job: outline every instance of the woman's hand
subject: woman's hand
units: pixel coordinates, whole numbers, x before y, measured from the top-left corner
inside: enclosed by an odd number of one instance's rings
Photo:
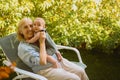
[[[46,37],[46,36],[45,32],[40,32],[40,43],[44,41],[45,41]]]

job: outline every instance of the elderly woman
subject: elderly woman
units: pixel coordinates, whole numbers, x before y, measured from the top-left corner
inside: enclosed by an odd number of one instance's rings
[[[72,63],[66,59],[62,57],[60,53],[57,49],[54,42],[51,40],[50,36],[46,32],[42,30],[40,33],[40,40],[35,42],[31,44],[26,42],[26,41],[31,39],[34,35],[33,28],[33,23],[31,19],[29,18],[23,18],[19,23],[17,33],[18,38],[20,42],[19,46],[18,47],[18,55],[22,61],[26,64],[36,73],[41,75],[45,77],[49,80],[89,80],[85,72],[81,67],[76,65]],[[39,53],[40,54],[46,53],[46,52],[58,62],[56,63],[60,66],[56,68],[53,68],[51,63],[47,62],[48,63],[44,65],[40,65],[40,57]]]

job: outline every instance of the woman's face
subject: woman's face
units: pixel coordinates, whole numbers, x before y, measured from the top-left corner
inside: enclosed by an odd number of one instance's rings
[[[33,24],[31,20],[27,20],[22,26],[21,28],[21,32],[23,35],[25,39],[26,40],[27,40],[31,39],[34,35],[33,28]]]

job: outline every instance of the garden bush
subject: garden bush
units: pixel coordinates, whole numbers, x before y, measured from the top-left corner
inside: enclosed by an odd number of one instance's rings
[[[0,37],[2,37],[11,33],[15,32],[16,30],[17,25],[21,18],[25,17],[29,17],[33,19],[36,17],[42,17],[45,19],[47,28],[48,31],[56,43],[59,44],[72,46],[78,48],[90,49],[90,50],[95,48],[101,50],[106,53],[113,53],[113,50],[119,46],[120,40],[120,14],[120,1],[118,0],[1,0],[0,3]]]

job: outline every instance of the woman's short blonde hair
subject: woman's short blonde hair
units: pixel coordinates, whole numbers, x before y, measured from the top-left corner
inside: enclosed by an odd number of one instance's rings
[[[22,18],[18,24],[17,33],[17,37],[19,41],[21,41],[25,40],[23,35],[21,29],[25,23],[26,24],[28,21],[31,22],[33,21],[29,18],[23,18],[23,20]]]

